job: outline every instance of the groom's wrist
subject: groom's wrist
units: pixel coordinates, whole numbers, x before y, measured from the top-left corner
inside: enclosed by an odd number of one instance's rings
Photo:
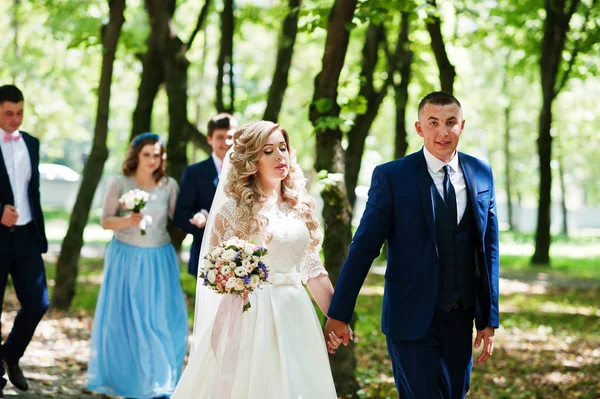
[[[352,316],[351,314],[349,318],[348,317],[344,317],[344,315],[340,313],[333,311],[330,310],[327,314],[327,317],[331,319],[349,324],[351,320]]]

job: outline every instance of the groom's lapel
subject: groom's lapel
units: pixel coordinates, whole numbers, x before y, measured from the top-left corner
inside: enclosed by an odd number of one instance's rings
[[[475,219],[477,228],[480,236],[482,235],[482,230],[480,212],[478,205],[477,196],[478,189],[474,173],[468,162],[466,157],[459,153],[459,161],[463,171],[467,188],[467,192],[470,200],[474,218]]]
[[[422,151],[416,158],[414,166],[418,189],[419,195],[421,201],[422,207],[429,231],[437,252],[437,240],[434,216],[434,208],[432,190],[436,189],[432,179],[428,171],[426,162]]]

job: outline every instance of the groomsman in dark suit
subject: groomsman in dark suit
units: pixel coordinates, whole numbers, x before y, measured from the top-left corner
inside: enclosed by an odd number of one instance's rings
[[[213,152],[209,158],[201,162],[186,167],[183,173],[174,216],[174,224],[186,233],[193,234],[194,238],[190,253],[190,258],[187,271],[192,275],[197,276],[198,268],[198,259],[206,222],[219,180],[219,174],[226,154],[232,143],[232,136],[237,125],[231,114],[221,113],[209,120],[207,131],[207,141],[212,146]]]
[[[3,377],[6,371],[10,380],[16,388],[24,391],[28,389],[28,384],[18,364],[26,349],[39,322],[49,306],[48,294],[44,263],[41,255],[47,251],[47,242],[40,200],[39,181],[39,140],[25,132],[18,130],[22,123],[24,98],[22,92],[13,85],[0,86],[0,298],[3,299],[9,273],[21,307],[14,321],[13,327],[0,349],[0,398],[4,397],[2,392],[7,382]]]

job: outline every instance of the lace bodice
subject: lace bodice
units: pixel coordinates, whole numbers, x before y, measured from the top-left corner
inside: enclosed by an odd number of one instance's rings
[[[319,255],[320,248],[309,248],[310,234],[305,222],[298,218],[293,209],[286,203],[281,205],[267,204],[259,211],[268,219],[267,231],[272,235],[271,241],[263,243],[266,238],[262,235],[255,235],[251,240],[258,244],[263,244],[267,247],[269,252],[264,259],[265,264],[269,267],[271,273],[300,273],[304,282],[321,274],[327,274]],[[215,246],[233,236],[236,217],[236,209],[234,200],[228,200],[217,215],[211,237],[211,246]]]
[[[146,222],[146,235],[142,235],[138,226],[130,226],[115,232],[115,238],[124,243],[141,247],[157,247],[171,242],[170,237],[167,231],[167,224],[168,218],[173,216],[178,190],[177,182],[172,178],[168,178],[161,184],[149,192],[150,197],[142,213]],[[121,196],[130,190],[137,188],[132,178],[120,175],[114,178],[110,184],[103,204],[102,219],[111,216],[124,216],[127,211],[123,210],[118,201]]]

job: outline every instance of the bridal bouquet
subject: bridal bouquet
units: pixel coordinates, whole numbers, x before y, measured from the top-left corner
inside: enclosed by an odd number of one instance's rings
[[[204,279],[204,284],[219,294],[230,294],[240,296],[244,299],[243,311],[248,310],[251,306],[247,296],[262,284],[266,283],[269,275],[268,268],[260,259],[268,253],[268,249],[240,239],[235,236],[216,246],[206,255],[204,263],[201,268],[200,277]]]
[[[119,198],[119,202],[124,210],[130,211],[134,213],[140,213],[147,203],[149,199],[149,194],[142,190],[134,189],[129,191],[124,194]],[[141,234],[144,235],[146,234],[145,227],[145,220],[142,220],[141,225]]]

